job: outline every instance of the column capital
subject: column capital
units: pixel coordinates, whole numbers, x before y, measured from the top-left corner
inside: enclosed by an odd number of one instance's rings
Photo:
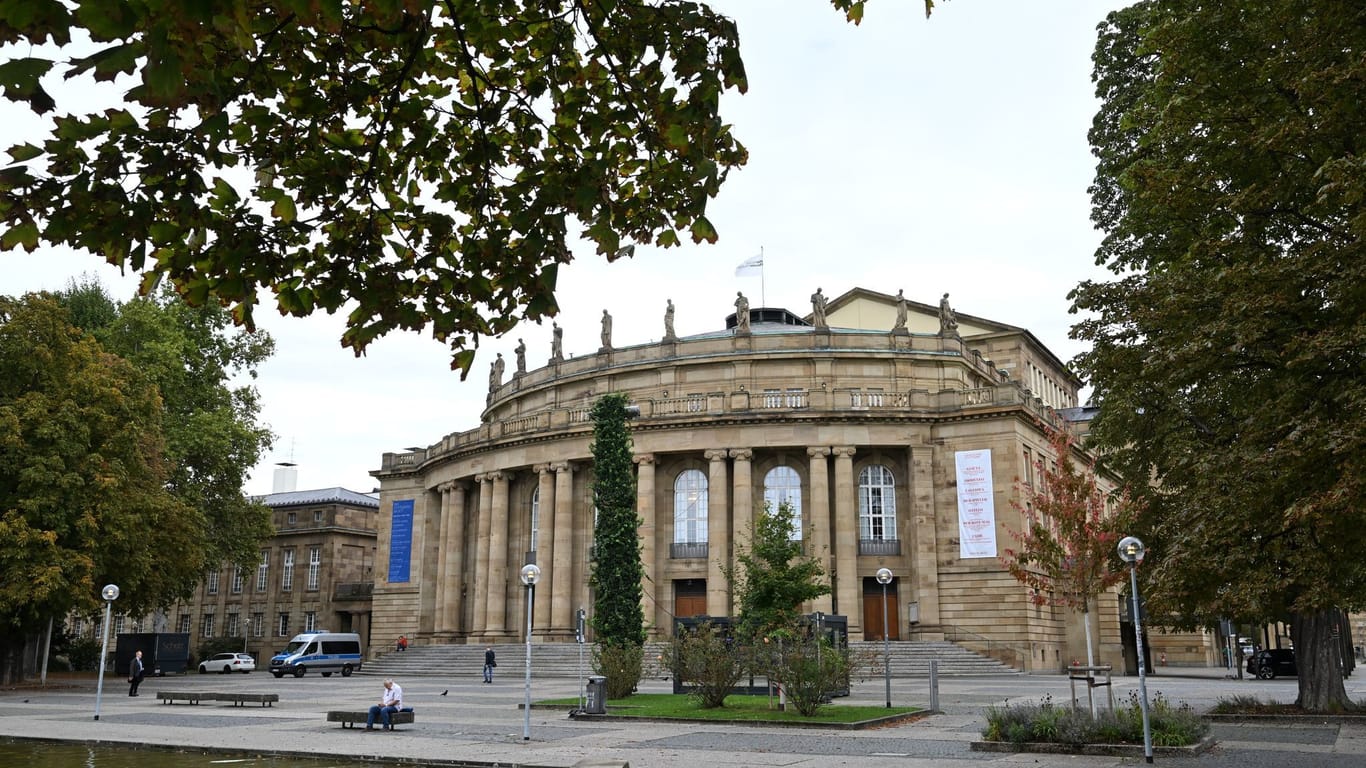
[[[852,446],[838,446],[831,449],[832,454],[837,457],[848,458],[854,456],[856,452],[856,448]]]
[[[640,454],[633,457],[634,462],[639,465],[651,465],[655,463],[656,459],[655,455],[652,453],[648,453],[644,454]]]
[[[828,447],[808,447],[806,450],[808,457],[812,458],[825,457],[829,456],[831,452]]]
[[[728,451],[724,449],[705,450],[704,455],[707,460],[713,462],[717,462],[724,461],[728,455]]]
[[[453,480],[442,482],[436,486],[436,490],[442,493],[448,493],[456,491],[463,490],[468,487],[468,483],[462,479],[460,480]]]
[[[557,473],[573,472],[573,462],[565,461],[551,463],[549,467]]]
[[[750,449],[730,449],[728,453],[730,457],[735,459],[738,461],[750,461],[753,456],[753,451]]]
[[[539,475],[545,475],[554,471],[553,464],[548,463],[533,465],[532,470]]]
[[[482,485],[490,480],[487,473],[479,473],[474,476],[474,482]]]
[[[497,483],[500,482],[508,482],[511,478],[511,472],[499,470],[487,473],[487,479],[491,482]]]

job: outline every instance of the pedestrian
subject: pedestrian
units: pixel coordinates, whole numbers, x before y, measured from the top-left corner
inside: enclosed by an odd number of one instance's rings
[[[383,730],[392,730],[391,716],[402,708],[402,688],[390,678],[383,680],[384,691],[379,704],[370,706],[367,721],[366,730],[373,730],[373,726],[377,716],[380,720]]]
[[[399,652],[405,652],[408,646],[408,642],[405,635],[400,635],[396,643],[396,650]]]
[[[483,675],[485,684],[491,684],[493,681],[493,670],[496,666],[496,662],[495,653],[492,647],[486,647],[484,656]]]
[[[142,660],[143,652],[139,649],[130,663],[128,683],[130,683],[129,696],[134,697],[138,696],[138,688],[145,674],[145,668]]]

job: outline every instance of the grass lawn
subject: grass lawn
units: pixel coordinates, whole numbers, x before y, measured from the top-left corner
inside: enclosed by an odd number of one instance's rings
[[[822,706],[814,717],[802,717],[789,703],[787,711],[778,711],[776,697],[748,695],[731,695],[726,698],[724,708],[702,709],[694,699],[685,694],[637,694],[624,699],[608,699],[607,712],[611,716],[626,717],[728,721],[766,721],[812,723],[852,723],[891,716],[917,713],[923,709],[915,707],[901,707],[861,706],[834,704]],[[580,703],[578,698],[539,700],[536,706],[553,706],[576,707]]]

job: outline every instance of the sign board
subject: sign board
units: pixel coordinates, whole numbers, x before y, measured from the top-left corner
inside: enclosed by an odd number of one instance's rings
[[[410,581],[410,566],[413,530],[414,503],[412,499],[394,501],[392,505],[388,579],[389,583],[405,583]]]

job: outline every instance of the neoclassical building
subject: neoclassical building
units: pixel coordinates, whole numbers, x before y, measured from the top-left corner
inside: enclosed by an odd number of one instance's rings
[[[1023,517],[1012,503],[1048,446],[1040,425],[1066,426],[1082,382],[1026,329],[951,311],[946,294],[938,307],[857,288],[827,302],[819,291],[809,316],[766,307],[718,319],[716,331],[675,337],[669,313],[661,342],[616,345],[606,311],[600,350],[564,359],[557,340],[548,363],[503,377],[501,361],[494,364],[481,424],[448,434],[420,451],[384,454],[380,470],[380,516],[373,616],[375,637],[407,636],[420,643],[480,643],[519,640],[525,632],[526,592],[517,577],[522,564],[535,561],[543,571],[534,608],[534,641],[571,641],[578,608],[592,609],[589,585],[593,523],[590,407],[606,392],[624,392],[641,413],[631,424],[638,484],[645,615],[653,636],[668,634],[672,616],[730,615],[734,601],[725,573],[767,505],[789,500],[800,515],[798,536],[827,572],[833,591],[809,608],[847,616],[851,639],[956,639],[974,641],[1026,669],[1057,669],[1079,654],[1080,628],[1059,609],[1036,605],[999,561]],[[1096,605],[1100,659],[1120,664],[1119,600],[1106,598]],[[892,570],[887,627],[883,627],[882,587],[873,576],[882,566]]]

